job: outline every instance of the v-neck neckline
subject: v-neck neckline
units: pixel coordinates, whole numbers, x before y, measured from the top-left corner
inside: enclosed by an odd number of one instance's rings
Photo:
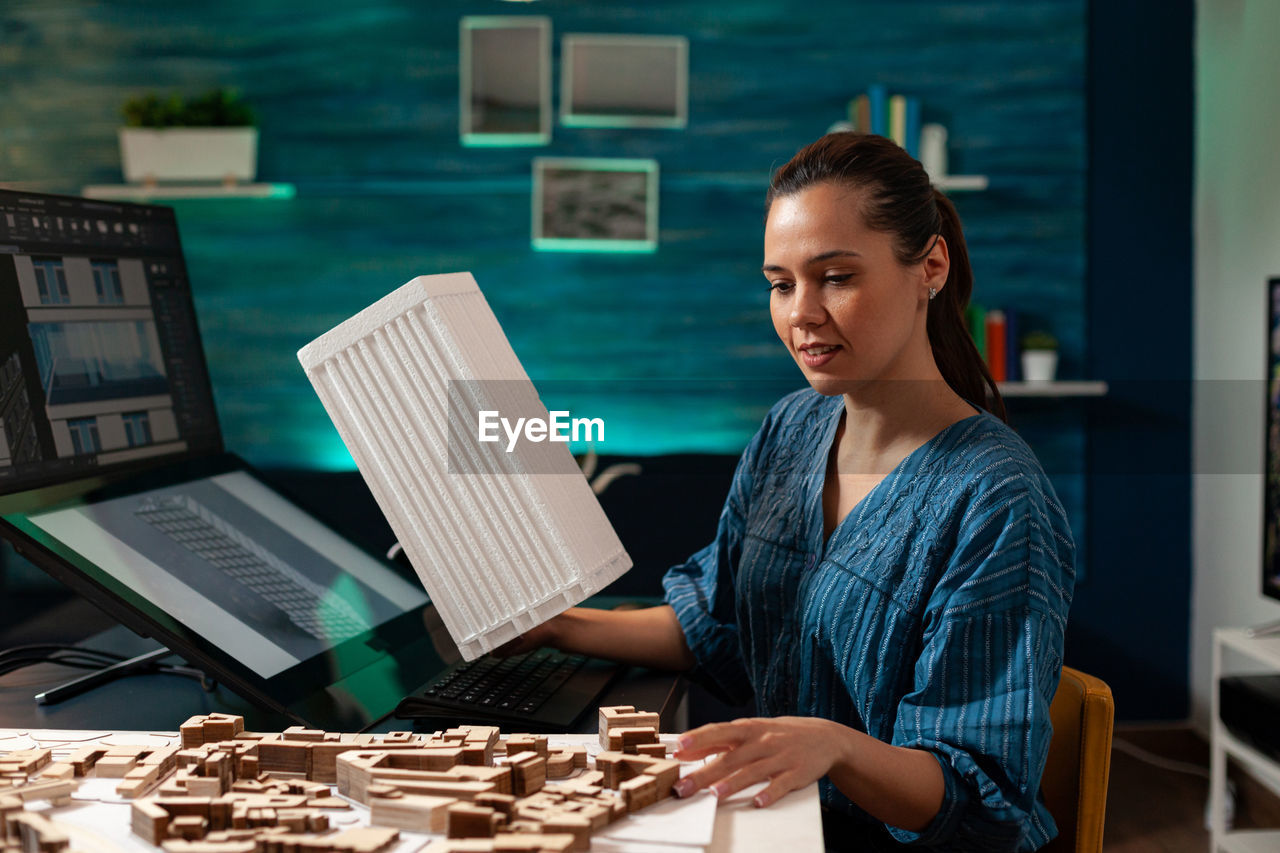
[[[835,435],[844,416],[844,402],[842,396],[837,395],[831,398],[839,403],[832,415],[828,416],[820,446],[825,448],[825,453],[816,453],[814,463],[818,470],[810,481],[817,483],[809,502],[809,521],[816,534],[810,540],[817,539],[815,562],[820,562],[825,559],[832,543],[840,537],[855,515],[861,516],[871,499],[884,489],[889,482],[898,482],[910,466],[917,466],[927,451],[958,426],[982,417],[984,413],[975,407],[975,413],[945,426],[930,438],[911,451],[887,473],[842,517],[838,519],[829,536],[825,534],[824,496],[828,466],[831,453],[835,451]]]

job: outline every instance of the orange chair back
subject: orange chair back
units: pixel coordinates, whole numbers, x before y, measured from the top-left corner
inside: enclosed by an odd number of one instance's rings
[[[1102,850],[1114,717],[1114,703],[1111,690],[1103,680],[1064,665],[1059,686],[1051,706],[1053,734],[1041,784],[1046,804],[1058,827],[1059,835],[1042,849],[1043,853],[1098,853]]]

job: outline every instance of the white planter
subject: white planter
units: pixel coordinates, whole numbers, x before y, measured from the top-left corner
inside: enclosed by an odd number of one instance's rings
[[[123,170],[126,181],[133,183],[152,183],[160,181],[200,181],[251,182],[255,179],[258,130],[252,127],[213,128],[120,128],[119,133]]]
[[[1023,380],[1029,382],[1052,382],[1055,378],[1059,354],[1053,350],[1027,350],[1021,353],[1021,360]]]

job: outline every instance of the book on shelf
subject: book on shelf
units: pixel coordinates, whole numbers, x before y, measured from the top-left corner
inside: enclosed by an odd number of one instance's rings
[[[1007,380],[1006,320],[1005,313],[997,308],[987,312],[985,316],[986,361],[994,382],[1000,383]]]
[[[905,100],[905,142],[903,146],[909,155],[915,158],[919,158],[921,130],[921,102],[918,97],[908,96]]]
[[[888,123],[889,131],[888,136],[902,148],[906,149],[906,96],[895,94],[889,97],[889,119]]]
[[[888,93],[886,87],[880,84],[871,84],[866,91],[869,100],[870,120],[868,125],[856,129],[883,136],[888,136]]]
[[[981,358],[986,362],[986,308],[978,303],[970,303],[965,315],[966,324],[975,346]]]
[[[1016,309],[1009,308],[1004,308],[1006,344],[1006,380],[1012,382],[1021,381],[1022,375],[1020,359],[1019,328],[1019,315]]]
[[[1021,350],[1019,342],[1020,328],[1019,312],[1012,308],[988,309],[979,303],[971,303],[965,314],[965,323],[977,350],[996,382],[1007,382],[1022,381],[1020,358]]]
[[[849,122],[855,130],[868,132],[871,125],[870,99],[868,95],[863,93],[851,100],[849,106]]]
[[[848,122],[855,130],[886,136],[902,147],[913,157],[919,157],[921,126],[921,102],[918,97],[899,94],[890,94],[883,84],[871,84],[866,91],[848,102]]]

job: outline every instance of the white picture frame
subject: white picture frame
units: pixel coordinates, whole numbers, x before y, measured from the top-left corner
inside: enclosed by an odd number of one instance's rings
[[[537,251],[654,252],[658,245],[658,212],[659,168],[657,160],[621,158],[556,158],[540,157],[533,160],[532,225],[532,245]]]
[[[591,34],[565,34],[561,41],[561,80],[560,119],[562,126],[573,127],[685,128],[688,120],[688,39],[681,36]]]
[[[552,114],[551,97],[551,20],[545,16],[463,16],[460,21],[459,93],[459,131],[461,144],[468,146],[535,146],[549,144],[551,137]]]

